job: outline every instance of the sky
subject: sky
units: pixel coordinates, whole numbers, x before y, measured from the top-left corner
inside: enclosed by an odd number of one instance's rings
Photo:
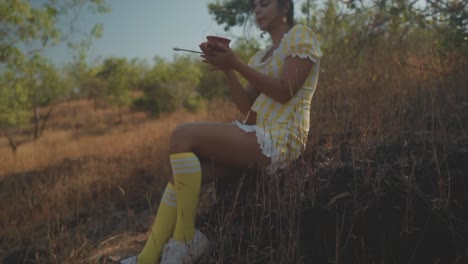
[[[241,27],[237,27],[229,32],[225,32],[222,27],[216,23],[213,16],[208,13],[207,5],[215,0],[108,0],[112,12],[94,15],[89,13],[82,14],[78,26],[90,30],[95,23],[103,23],[103,37],[93,40],[92,45],[88,53],[88,62],[98,61],[111,56],[143,59],[150,63],[156,55],[170,61],[177,52],[171,49],[175,47],[199,50],[198,45],[206,39],[206,35],[216,35],[231,38],[244,35]],[[60,45],[49,49],[44,53],[55,65],[63,65],[72,61],[72,56],[64,43]],[[251,31],[259,30],[254,27]]]
[[[198,45],[205,40],[207,35],[216,35],[234,39],[245,35],[242,27],[237,27],[227,32],[223,31],[223,26],[218,25],[215,21],[213,16],[208,13],[207,4],[216,0],[107,0],[112,10],[108,13],[94,15],[89,12],[81,15],[78,26],[90,30],[95,23],[103,23],[103,34],[102,38],[94,40],[88,54],[88,63],[96,63],[111,56],[118,57],[125,57],[129,59],[137,58],[152,63],[154,57],[158,56],[170,60],[179,52],[173,51],[173,47],[199,50]],[[44,54],[55,64],[59,66],[72,62],[72,54],[65,44],[48,49]],[[255,36],[261,33],[254,24],[251,28],[250,35]],[[301,0],[294,0],[297,15]]]

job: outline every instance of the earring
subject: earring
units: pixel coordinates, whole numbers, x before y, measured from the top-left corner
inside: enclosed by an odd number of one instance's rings
[[[284,16],[282,20],[284,22],[282,23],[287,23],[287,18]]]

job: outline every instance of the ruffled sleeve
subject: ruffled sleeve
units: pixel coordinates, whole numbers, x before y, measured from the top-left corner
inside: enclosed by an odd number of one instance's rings
[[[313,31],[309,28],[303,25],[297,25],[291,29],[291,31],[286,37],[286,41],[285,57],[290,56],[297,56],[301,58],[307,58],[315,62],[319,61],[322,56],[321,48],[320,47],[320,43],[317,38]]]
[[[259,54],[263,53],[262,52],[262,50],[258,50],[260,51],[255,52],[253,56],[252,55],[248,61],[248,65],[251,66],[256,66],[258,59]]]

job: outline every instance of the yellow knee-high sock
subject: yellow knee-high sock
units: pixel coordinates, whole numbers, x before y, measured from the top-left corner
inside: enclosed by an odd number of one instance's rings
[[[176,241],[185,242],[192,240],[195,233],[195,219],[201,185],[201,169],[200,162],[194,153],[190,152],[185,153],[179,153],[170,155],[171,164],[172,168],[175,185],[177,201],[177,219],[173,237]]]
[[[175,227],[177,215],[176,202],[176,193],[174,187],[171,183],[168,183],[161,200],[155,220],[145,246],[138,257],[138,264],[152,264],[159,263],[162,250],[165,245],[172,235]]]

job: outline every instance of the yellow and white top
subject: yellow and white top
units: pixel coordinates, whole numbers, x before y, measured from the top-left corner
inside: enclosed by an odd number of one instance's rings
[[[316,88],[319,73],[320,61],[322,54],[319,41],[311,29],[303,25],[294,25],[282,38],[278,47],[269,58],[262,62],[261,60],[270,48],[260,51],[252,57],[248,64],[259,71],[272,77],[279,78],[284,65],[285,58],[289,56],[298,57],[313,61],[314,65],[303,85],[294,96],[287,103],[283,104],[276,101],[264,94],[260,94],[252,105],[251,110],[256,112],[256,125],[248,125],[236,122],[237,126],[247,132],[256,132],[257,138],[264,155],[271,158],[272,162],[267,168],[267,173],[272,174],[278,169],[284,168],[302,154],[305,149],[310,125],[310,113],[311,101]]]

